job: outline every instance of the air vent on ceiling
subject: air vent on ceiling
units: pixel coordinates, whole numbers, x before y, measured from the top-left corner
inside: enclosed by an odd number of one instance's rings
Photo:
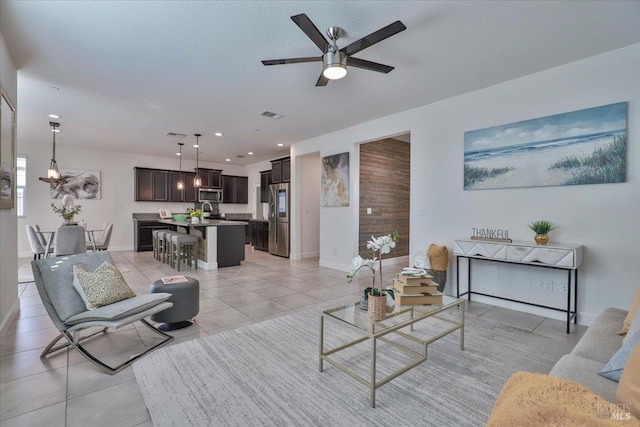
[[[175,132],[169,132],[165,135],[169,137],[181,138],[181,139],[186,137],[186,134],[179,133]]]
[[[275,119],[279,119],[285,116],[275,113],[268,111],[264,111],[260,113],[260,116],[262,116]]]
[[[237,155],[234,157],[239,158],[243,158],[246,156],[242,155]]]

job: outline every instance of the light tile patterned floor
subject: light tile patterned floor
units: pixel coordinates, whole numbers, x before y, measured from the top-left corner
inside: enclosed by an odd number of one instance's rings
[[[3,427],[20,426],[152,426],[131,367],[113,376],[102,372],[73,350],[64,350],[44,360],[39,358],[40,352],[58,333],[45,313],[34,283],[19,284],[21,311],[0,344],[0,423]],[[242,266],[210,271],[188,269],[182,273],[200,280],[200,311],[193,326],[170,333],[176,337],[174,344],[307,309],[333,306],[358,300],[364,288],[370,285],[370,279],[364,276],[347,285],[346,273],[318,266],[318,258],[294,261],[247,248]],[[560,340],[577,341],[586,328],[578,326],[572,334],[564,334],[564,322],[473,302],[467,306],[469,315],[490,317],[501,322]],[[86,345],[92,352],[114,364],[121,363],[133,353],[143,350],[152,338],[142,325],[136,324],[91,341]],[[113,252],[112,258],[136,293],[147,293],[151,282],[161,277],[176,274],[174,270],[155,261],[149,252]]]

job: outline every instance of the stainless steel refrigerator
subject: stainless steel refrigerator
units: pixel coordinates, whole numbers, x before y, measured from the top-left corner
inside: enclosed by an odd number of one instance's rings
[[[290,188],[288,183],[283,183],[279,184],[271,184],[269,187],[269,212],[268,216],[269,226],[269,253],[280,256],[289,257],[290,230],[289,225],[290,199]]]

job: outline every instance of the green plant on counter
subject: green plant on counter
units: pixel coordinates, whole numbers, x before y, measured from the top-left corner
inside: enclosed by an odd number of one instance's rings
[[[201,218],[203,217],[203,211],[200,209],[193,209],[189,208],[188,211],[190,217],[194,217]]]
[[[538,220],[540,221],[535,221],[530,224],[529,228],[537,234],[545,235],[549,233],[549,232],[557,227],[553,226],[551,222],[544,220]]]

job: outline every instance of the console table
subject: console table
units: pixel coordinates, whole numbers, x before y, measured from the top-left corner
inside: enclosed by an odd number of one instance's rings
[[[453,252],[456,257],[456,289],[458,298],[466,295],[470,302],[472,294],[480,295],[565,312],[567,317],[566,333],[569,333],[571,320],[577,323],[577,310],[578,268],[582,265],[583,257],[583,245],[560,244],[538,245],[532,242],[516,241],[509,243],[473,240],[469,239],[455,239]],[[567,270],[567,295],[566,308],[562,308],[547,306],[525,301],[472,291],[471,274],[472,259],[534,266],[555,269]],[[468,258],[468,291],[460,293],[460,258]],[[571,289],[573,283],[573,293]],[[571,278],[573,272],[573,281]]]

